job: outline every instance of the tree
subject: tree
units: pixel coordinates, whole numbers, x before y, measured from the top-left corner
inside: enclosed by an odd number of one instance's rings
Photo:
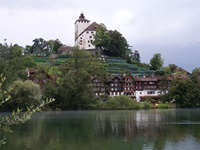
[[[10,87],[11,89],[8,93],[11,97],[9,101],[5,106],[7,110],[11,111],[16,109],[18,108],[22,108],[20,109],[26,110],[27,107],[36,106],[40,104],[41,103],[42,93],[38,84],[34,84],[33,82],[29,80],[23,81],[18,80],[13,82]]]
[[[191,78],[192,82],[200,89],[200,68],[196,68],[192,71]]]
[[[38,105],[34,106],[33,105],[29,107],[27,105],[26,110],[26,111],[20,108],[16,108],[15,107],[16,111],[13,110],[12,114],[8,116],[4,115],[0,115],[0,131],[3,131],[4,133],[8,132],[12,132],[11,126],[16,125],[23,123],[24,123],[30,119],[32,115],[36,112],[41,111],[42,107],[51,103],[56,100],[52,99],[46,99],[48,100],[42,102]],[[11,89],[9,87],[7,90],[3,90],[2,87],[6,79],[6,78],[1,75],[0,76],[0,107],[5,107],[3,106],[11,100],[11,96],[7,94],[9,93]],[[0,148],[1,146],[1,145],[6,143],[6,138],[5,136],[1,138],[0,143]],[[23,110],[23,114],[22,112]]]
[[[177,68],[178,67],[174,64],[169,64],[169,68],[170,68],[172,74]]]
[[[33,44],[30,49],[30,53],[33,53],[35,51],[50,51],[51,47],[47,42],[48,41],[46,41],[42,38],[37,38],[33,40]]]
[[[103,24],[99,24],[98,26],[97,24],[96,34],[94,35],[95,41],[94,39],[93,43],[96,47],[97,48],[101,49],[102,50],[108,50],[109,48],[109,46],[111,42],[111,38],[109,33],[105,25]]]
[[[131,52],[129,58],[130,56],[130,59],[131,63],[138,64],[140,64],[140,55],[138,50],[133,51],[135,52]]]
[[[0,44],[0,65],[1,69],[0,70],[0,74],[2,74],[6,77],[6,81],[4,82],[3,89],[7,88],[12,82],[18,79],[26,79],[27,77],[25,70],[27,68],[32,68],[36,67],[36,64],[31,57],[27,56],[22,56],[22,52],[23,48],[20,46],[16,44],[12,45],[2,44]]]
[[[99,59],[92,57],[92,56],[89,52],[82,50],[80,50],[76,47],[75,47],[73,56],[65,62],[65,63],[62,67],[61,71],[62,73],[60,79],[59,88],[59,92],[61,103],[61,109],[87,109],[90,104],[95,102],[93,101],[93,97],[92,87],[93,89],[92,82],[92,77],[97,77],[101,78],[106,74],[105,70],[102,66]]]
[[[169,99],[169,101],[175,99],[177,104],[184,107],[188,106],[193,107],[198,106],[200,103],[199,104],[200,96],[200,91],[191,80],[185,80],[180,78],[176,78],[178,79],[173,80],[171,85],[169,93],[168,92],[167,96]]]
[[[64,45],[58,40],[60,39],[55,39],[57,40],[51,40],[47,41],[48,45],[50,45],[51,52],[52,51],[57,53],[57,50],[62,46]]]
[[[122,57],[122,58],[126,59],[127,55],[127,52],[130,51],[129,46],[126,39],[123,37],[121,33],[120,34],[117,30],[111,31],[113,30],[107,30],[105,26],[106,25],[101,24],[97,26],[96,34],[94,36],[95,39],[93,43],[96,47],[100,49],[107,55],[118,57]]]
[[[155,53],[152,59],[151,57],[150,63],[150,67],[151,65],[150,69],[153,70],[158,70],[162,68],[164,61],[162,58],[160,53],[156,53],[156,55]]]

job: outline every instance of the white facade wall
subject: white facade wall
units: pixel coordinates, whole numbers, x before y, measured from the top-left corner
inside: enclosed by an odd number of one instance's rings
[[[109,92],[109,96],[112,97],[117,96],[124,95],[124,92]]]
[[[138,102],[142,101],[141,100],[140,96],[158,96],[164,93],[159,90],[145,90],[141,91],[137,90],[136,92],[135,90],[136,101]]]
[[[92,43],[94,40],[94,34],[96,34],[96,31],[87,31],[83,32],[77,39],[76,38],[75,45],[81,47],[79,48],[84,49],[88,50],[91,49],[95,49],[95,47]]]
[[[77,21],[75,24],[75,38],[76,40],[78,36],[90,25],[90,22],[88,21]]]

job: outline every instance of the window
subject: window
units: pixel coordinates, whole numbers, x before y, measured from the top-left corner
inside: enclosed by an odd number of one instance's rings
[[[93,34],[93,31],[90,32]]]
[[[92,38],[92,36],[89,36],[89,38]]]
[[[98,82],[98,80],[96,79],[94,79],[93,82]]]
[[[149,84],[155,84],[155,82],[149,82]]]
[[[115,79],[114,82],[118,82],[118,79]]]
[[[105,88],[101,88],[101,92],[104,92],[105,90]]]
[[[111,86],[114,86],[113,82],[112,84],[111,82]]]
[[[155,94],[155,91],[147,91],[147,94]]]
[[[117,82],[116,84],[115,82],[115,86],[118,86]]]
[[[88,34],[90,32],[87,31],[86,33]]]
[[[87,46],[90,47],[90,44]]]

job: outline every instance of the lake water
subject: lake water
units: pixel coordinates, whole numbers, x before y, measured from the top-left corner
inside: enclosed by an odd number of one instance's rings
[[[43,112],[35,114],[32,119],[25,124],[19,125],[13,128],[14,132],[6,135],[7,139],[6,145],[0,147],[3,150],[193,150],[200,150],[200,109],[154,109],[152,110],[142,110],[96,111],[79,111],[57,112]]]

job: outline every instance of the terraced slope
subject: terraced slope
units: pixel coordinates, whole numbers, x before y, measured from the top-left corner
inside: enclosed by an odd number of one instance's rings
[[[127,74],[131,74],[133,76],[144,76],[153,74],[154,72],[148,69],[140,67],[136,65],[132,64],[128,64],[126,61],[119,57],[105,57],[104,65],[107,71],[111,74],[118,75]]]
[[[108,73],[115,75],[130,74],[134,77],[135,76],[145,76],[153,74],[154,72],[148,69],[140,67],[136,65],[132,64],[128,64],[126,61],[119,57],[105,57],[104,61],[102,61],[102,62]],[[32,57],[35,62],[45,65],[51,65],[49,64],[59,65],[63,64],[65,60],[66,60],[70,57],[65,56],[67,57],[59,57],[56,59],[51,59],[47,57]]]

